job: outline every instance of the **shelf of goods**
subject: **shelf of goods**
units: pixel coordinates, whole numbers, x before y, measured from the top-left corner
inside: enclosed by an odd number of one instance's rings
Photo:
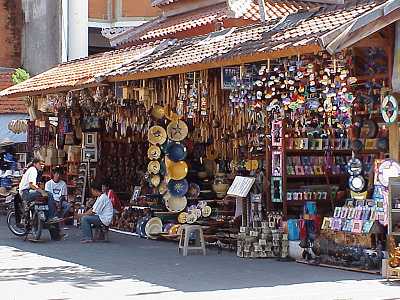
[[[400,177],[394,177],[389,179],[389,190],[388,213],[388,217],[389,225],[388,223],[389,249],[389,255],[387,267],[387,272],[386,277],[393,279],[400,279]]]

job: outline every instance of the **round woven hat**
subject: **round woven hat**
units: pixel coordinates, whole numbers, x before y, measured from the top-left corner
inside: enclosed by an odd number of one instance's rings
[[[167,132],[169,139],[171,139],[173,141],[181,141],[185,139],[187,137],[188,133],[188,128],[185,122],[181,120],[178,121],[170,122],[168,126],[167,127]]]
[[[148,134],[148,140],[151,144],[155,145],[159,144],[158,145],[164,144],[167,138],[167,136],[166,132],[164,128],[160,126],[153,126],[149,129]]]

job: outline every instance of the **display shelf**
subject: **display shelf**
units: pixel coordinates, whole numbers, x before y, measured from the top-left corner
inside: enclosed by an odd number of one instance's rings
[[[390,210],[393,212],[391,213],[400,213],[400,208],[398,208]]]
[[[304,204],[308,201],[312,201],[316,202],[317,205],[322,204],[331,204],[331,201],[329,200],[289,200],[288,202],[287,200],[287,205],[290,206],[304,206]],[[342,200],[333,200],[333,203],[338,203],[342,202]]]
[[[352,150],[315,150],[297,149],[287,149],[286,152],[287,155],[302,155],[309,156],[318,155],[322,156],[328,151],[338,155],[351,155]]]
[[[331,174],[329,175],[325,174],[323,175],[287,175],[286,178],[289,179],[304,179],[321,178],[327,178],[325,177],[334,178],[340,178],[344,176],[349,176],[346,174]]]
[[[334,155],[349,155],[349,157],[352,153],[352,150],[348,150],[344,149],[340,150],[315,150],[295,149],[287,149],[286,151],[286,155],[291,156],[299,155],[308,156],[324,156],[325,152],[330,152]],[[360,155],[377,154],[383,153],[381,151],[374,149],[370,149],[372,150],[364,150],[357,152],[356,153]]]

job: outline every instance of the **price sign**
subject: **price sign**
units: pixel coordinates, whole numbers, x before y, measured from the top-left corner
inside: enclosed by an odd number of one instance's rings
[[[251,177],[236,176],[234,180],[227,193],[227,195],[235,196],[245,198],[248,194],[255,181],[255,178]]]

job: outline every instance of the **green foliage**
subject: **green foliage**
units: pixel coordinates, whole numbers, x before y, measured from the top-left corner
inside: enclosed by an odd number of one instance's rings
[[[21,68],[18,68],[12,76],[12,81],[14,84],[18,84],[30,78],[30,76],[28,72]]]

